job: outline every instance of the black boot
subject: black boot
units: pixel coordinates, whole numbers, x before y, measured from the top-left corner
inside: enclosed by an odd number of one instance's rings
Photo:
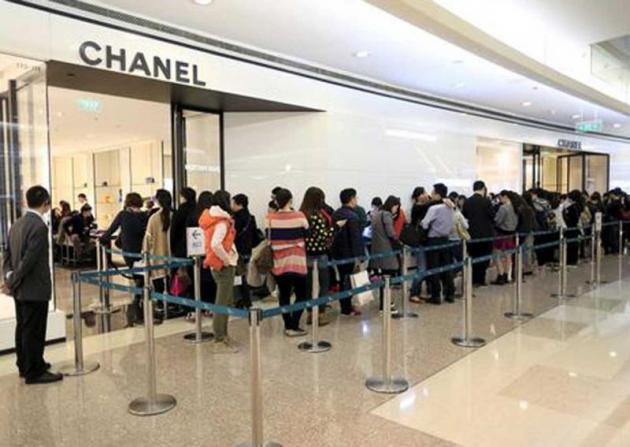
[[[505,285],[507,282],[507,274],[502,274],[497,276],[496,280],[491,283],[491,284],[496,285]]]

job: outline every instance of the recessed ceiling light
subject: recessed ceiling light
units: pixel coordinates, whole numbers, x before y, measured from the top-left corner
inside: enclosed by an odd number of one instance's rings
[[[212,0],[193,0],[193,2],[199,5],[208,5],[212,3],[214,1]]]
[[[570,117],[573,119],[577,119],[581,118],[581,115],[579,114],[575,114]]]
[[[550,114],[552,115],[556,115],[556,111],[554,110],[550,110]]]
[[[615,128],[620,128],[623,126],[619,123],[614,123],[613,126]]]
[[[465,84],[464,82],[459,82],[455,84],[454,83],[454,88],[462,88],[466,85]]]
[[[365,58],[369,56],[370,56],[370,52],[363,50],[362,50],[354,53],[354,56],[358,58]]]
[[[524,101],[523,103],[522,101],[522,106],[527,107],[531,106],[532,104],[532,102],[530,101]]]
[[[452,63],[455,64],[460,64],[464,63],[464,61],[460,59],[456,59],[458,60],[453,60]]]

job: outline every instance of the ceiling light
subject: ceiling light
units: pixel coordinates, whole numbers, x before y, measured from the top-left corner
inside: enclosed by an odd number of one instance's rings
[[[619,123],[614,123],[613,126],[615,128],[620,128],[623,126]]]
[[[530,101],[524,101],[523,103],[522,101],[522,106],[527,107],[531,106],[532,104],[532,102]]]
[[[612,359],[613,358],[617,357],[617,353],[615,351],[611,351],[610,353],[609,351],[609,355]]]
[[[452,63],[455,64],[460,64],[464,63],[464,61],[460,59],[456,59],[458,60],[453,60]]]
[[[203,5],[203,6],[211,4],[214,1],[212,0],[193,0],[193,2],[199,5]]]
[[[552,115],[556,115],[556,111],[554,110],[550,110],[550,114]]]
[[[424,134],[405,130],[393,129],[389,129],[385,131],[386,135],[405,139],[420,140],[429,142],[433,142],[437,141],[437,137],[433,135]]]
[[[358,58],[365,58],[369,56],[370,56],[370,52],[363,50],[362,50],[354,53],[354,56]]]
[[[454,88],[461,88],[465,86],[465,83],[461,82],[457,82],[459,83],[454,84]]]
[[[576,119],[582,118],[581,117],[581,115],[579,114],[575,114],[570,117],[575,120]]]

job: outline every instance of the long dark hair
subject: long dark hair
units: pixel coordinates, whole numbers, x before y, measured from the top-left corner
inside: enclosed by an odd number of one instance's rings
[[[172,198],[171,194],[168,190],[162,189],[158,189],[155,196],[159,206],[162,208],[162,212],[160,213],[160,217],[163,231],[167,231],[170,227],[171,221],[171,216]]]
[[[382,207],[382,210],[394,214],[392,210],[393,207],[397,205],[400,207],[401,203],[400,199],[395,196],[391,195],[389,196],[388,196],[384,203]]]
[[[192,205],[196,205],[196,191],[193,189],[189,187],[184,187],[180,192],[180,197],[184,198],[186,202]]]
[[[230,197],[230,193],[224,190],[218,190],[214,193],[213,200],[213,205],[218,206],[226,212],[230,214],[232,213],[231,208]]]
[[[199,222],[198,221],[204,211],[210,208],[213,204],[213,193],[209,191],[204,191],[199,194],[197,200],[195,214],[196,218],[195,222]]]
[[[304,215],[308,218],[313,215],[320,214],[324,206],[325,200],[325,196],[324,192],[319,188],[314,186],[310,186],[306,191],[304,195],[300,210]]]

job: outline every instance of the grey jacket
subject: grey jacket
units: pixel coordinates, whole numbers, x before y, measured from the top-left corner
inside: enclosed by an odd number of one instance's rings
[[[511,204],[502,204],[499,209],[495,217],[495,224],[496,228],[503,232],[511,233],[515,231],[517,227],[518,223],[518,217]]]
[[[3,273],[7,278],[6,283],[15,299],[21,301],[47,301],[51,299],[52,289],[49,256],[49,229],[40,217],[30,212],[26,212],[24,216],[15,221],[10,230],[7,250],[4,255],[3,266]]]
[[[385,253],[393,250],[391,240],[396,238],[393,222],[393,217],[391,213],[387,211],[377,211],[371,215],[372,237],[371,254]],[[398,256],[390,256],[387,257],[370,260],[370,266],[375,269],[390,270],[397,270],[399,267]]]

